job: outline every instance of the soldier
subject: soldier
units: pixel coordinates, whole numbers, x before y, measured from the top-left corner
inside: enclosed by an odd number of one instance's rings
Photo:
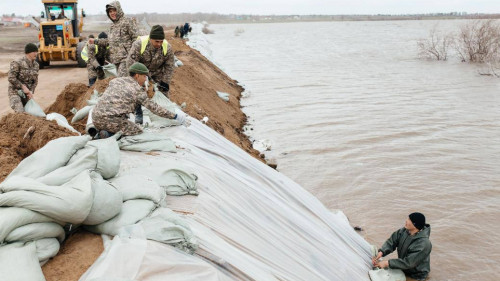
[[[106,62],[110,60],[109,55],[108,48],[106,44],[105,40],[98,40],[93,42],[99,44],[91,44],[87,43],[81,54],[81,56],[87,63],[88,76],[89,82],[89,86],[91,86],[95,83],[97,79],[101,80],[104,79],[104,72],[102,68],[106,63]],[[101,32],[98,37],[98,39],[107,39],[108,37],[105,32]]]
[[[162,26],[156,25],[151,28],[150,36],[141,36],[133,43],[127,58],[127,66],[129,67],[136,62],[144,63],[149,70],[149,76],[153,81],[157,83],[159,89],[164,95],[168,97],[169,87],[173,74],[174,68],[174,53],[171,47],[165,39],[165,34]]]
[[[125,136],[130,135],[134,135],[142,133],[141,127],[128,120],[129,114],[133,112],[137,105],[143,105],[155,114],[165,118],[178,120],[183,125],[186,121],[186,115],[180,109],[173,113],[161,107],[149,99],[143,86],[149,73],[147,67],[140,63],[134,63],[129,69],[129,77],[120,77],[115,79],[110,82],[108,87],[99,100],[92,113],[93,124],[99,132],[98,138],[107,138],[120,130]]]
[[[149,76],[153,81],[151,82],[156,82],[159,90],[168,98],[169,88],[173,73],[174,67],[174,52],[165,39],[165,34],[162,26],[156,25],[151,28],[150,36],[140,36],[132,45],[127,60],[127,66],[129,67],[136,62],[142,62],[149,70]],[[143,121],[142,116],[143,116],[140,104],[136,109],[135,115],[136,117],[136,123],[141,124]]]
[[[176,26],[175,31],[175,37],[179,37],[179,28],[180,27]]]
[[[110,62],[116,65],[118,76],[123,77],[127,76],[127,70],[126,61],[128,53],[132,44],[138,37],[138,29],[135,20],[125,17],[119,1],[113,1],[106,5],[106,12],[112,23],[110,27],[110,31],[108,33],[109,39],[97,39],[95,43],[93,39],[89,39],[90,44],[100,44],[102,40],[109,45],[110,58]]]
[[[24,112],[24,107],[29,99],[33,99],[34,92],[38,82],[39,65],[35,60],[38,54],[38,47],[34,44],[30,43],[25,46],[25,56],[17,60],[11,62],[8,77],[9,84],[8,93],[11,108],[16,112]]]

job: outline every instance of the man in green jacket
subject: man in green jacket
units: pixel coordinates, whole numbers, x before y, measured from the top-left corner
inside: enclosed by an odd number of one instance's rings
[[[429,239],[431,229],[429,224],[426,224],[424,215],[420,213],[416,212],[409,215],[405,223],[405,227],[395,231],[379,250],[377,255],[372,261],[374,266],[381,268],[401,269],[407,276],[417,280],[426,280],[430,271],[430,254],[432,249],[432,245]],[[393,252],[397,247],[398,258],[384,261],[379,261],[380,258]]]

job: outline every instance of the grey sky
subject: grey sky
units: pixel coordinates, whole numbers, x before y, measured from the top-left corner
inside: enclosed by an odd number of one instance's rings
[[[179,1],[143,0],[120,0],[125,13],[157,12],[162,13],[181,13],[212,12],[226,14],[298,14],[395,14],[420,13],[447,12],[451,11],[474,13],[500,13],[500,0],[369,0],[197,0]],[[43,10],[41,0],[0,0],[0,14],[7,14],[14,13],[24,15],[28,14],[37,15]],[[96,14],[104,11],[104,5],[110,1],[102,0],[79,0],[79,7],[84,9],[89,14]]]

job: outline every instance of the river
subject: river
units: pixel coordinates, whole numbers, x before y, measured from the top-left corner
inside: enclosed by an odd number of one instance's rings
[[[432,228],[431,280],[499,280],[500,238],[500,169],[500,78],[478,75],[480,66],[461,62],[455,57],[445,62],[424,60],[417,57],[417,40],[428,36],[430,30],[437,24],[440,30],[457,31],[466,21],[383,21],[379,22],[337,22],[238,24],[210,25],[215,34],[192,33],[190,41],[229,75],[244,85],[246,97],[241,100],[243,110],[249,117],[250,136],[257,140],[267,140],[272,148],[264,154],[278,163],[278,170],[303,186],[331,209],[341,209],[354,225],[364,229],[360,233],[367,241],[380,247],[393,231],[403,226],[408,214],[415,211],[423,212]]]

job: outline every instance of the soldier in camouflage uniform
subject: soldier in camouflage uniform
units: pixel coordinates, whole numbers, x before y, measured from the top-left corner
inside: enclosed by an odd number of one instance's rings
[[[97,79],[101,80],[104,79],[105,74],[102,68],[106,63],[110,61],[108,49],[107,45],[105,44],[105,40],[100,41],[96,42],[100,44],[87,44],[86,49],[82,53],[82,58],[87,61],[87,66],[89,82],[89,86],[91,86],[95,83]],[[98,37],[100,39],[105,39],[109,36],[104,32],[101,32]],[[85,53],[87,59],[85,59]]]
[[[129,69],[130,76],[117,78],[111,81],[108,87],[99,100],[92,113],[92,118],[95,128],[100,131],[99,138],[106,138],[120,130],[125,136],[130,135],[134,135],[142,133],[141,127],[128,120],[129,114],[133,112],[137,105],[143,105],[155,114],[165,118],[178,120],[183,125],[186,120],[186,116],[183,112],[179,110],[173,113],[161,107],[157,104],[148,99],[147,93],[143,87],[147,78],[149,71],[146,66],[140,63],[135,63]]]
[[[11,108],[16,112],[24,112],[24,106],[29,99],[33,98],[34,92],[38,82],[39,65],[35,60],[38,53],[38,49],[36,45],[30,43],[25,46],[25,56],[17,60],[11,62],[8,77],[9,86],[8,87],[8,94]],[[23,92],[20,96],[19,91]]]
[[[113,1],[106,5],[106,12],[112,23],[108,33],[109,39],[97,39],[98,42],[96,43],[91,39],[88,41],[92,44],[99,44],[103,41],[109,46],[110,58],[110,62],[116,65],[117,70],[119,77],[124,77],[128,76],[126,62],[127,56],[132,44],[138,38],[138,31],[137,24],[135,20],[124,16],[121,6],[119,1]]]
[[[144,63],[149,70],[149,77],[158,85],[158,89],[168,97],[169,87],[174,71],[174,53],[171,47],[165,39],[165,34],[162,26],[156,25],[151,28],[150,36],[142,36],[133,43],[127,58],[127,66],[129,67],[136,62]]]

